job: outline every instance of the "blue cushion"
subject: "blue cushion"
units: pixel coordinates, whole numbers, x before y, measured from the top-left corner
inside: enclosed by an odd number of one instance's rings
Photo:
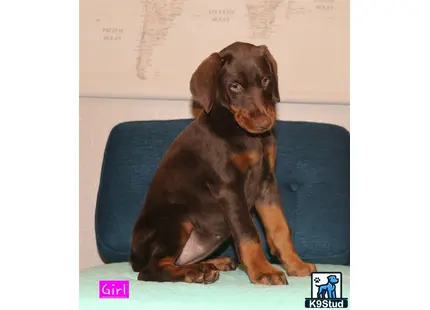
[[[303,260],[321,264],[349,265],[350,244],[349,239],[349,196],[350,181],[349,174],[349,146],[350,136],[347,130],[337,125],[306,122],[278,121],[275,129],[278,145],[278,153],[276,171],[282,202],[297,251]],[[130,246],[132,228],[140,210],[149,184],[163,155],[175,138],[192,120],[178,120],[125,122],[114,127],[109,135],[104,155],[98,193],[95,218],[96,239],[100,255],[105,263],[127,262]],[[237,260],[235,249],[231,242],[227,242],[211,256],[227,255]],[[265,238],[262,238],[265,253],[268,259],[275,264],[279,262],[276,258],[270,255]],[[261,223],[254,214],[258,230],[264,235]]]

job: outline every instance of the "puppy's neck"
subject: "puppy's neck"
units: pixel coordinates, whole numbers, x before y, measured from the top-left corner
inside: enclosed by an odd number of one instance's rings
[[[212,132],[223,138],[226,138],[234,136],[241,136],[239,137],[245,136],[245,134],[237,123],[231,111],[225,107],[220,104],[215,103],[209,114],[204,115],[206,116],[207,124]]]

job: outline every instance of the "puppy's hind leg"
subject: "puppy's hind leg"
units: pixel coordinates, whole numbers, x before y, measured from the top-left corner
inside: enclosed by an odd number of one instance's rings
[[[191,223],[187,222],[183,222],[177,226],[158,226],[158,229],[153,231],[154,232],[151,238],[147,238],[145,243],[139,244],[139,248],[143,251],[134,251],[140,253],[141,257],[147,257],[146,263],[140,263],[135,253],[134,257],[135,261],[134,266],[140,265],[138,272],[138,280],[144,281],[163,282],[176,282],[199,283],[209,284],[215,282],[219,277],[219,272],[213,264],[209,263],[203,264],[204,263],[191,262],[182,265],[177,264],[177,260],[190,237],[193,227]]]

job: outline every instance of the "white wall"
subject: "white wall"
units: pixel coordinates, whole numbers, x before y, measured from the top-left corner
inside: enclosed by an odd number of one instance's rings
[[[94,228],[94,216],[97,192],[105,143],[112,127],[121,122],[135,120],[175,119],[191,117],[191,109],[188,101],[181,101],[143,100],[114,99],[80,98],[80,204],[79,208],[80,216],[80,270],[102,264],[97,252]],[[350,108],[346,105],[298,104],[290,104],[280,103],[278,109],[278,118],[284,120],[299,120],[332,123],[350,129]]]

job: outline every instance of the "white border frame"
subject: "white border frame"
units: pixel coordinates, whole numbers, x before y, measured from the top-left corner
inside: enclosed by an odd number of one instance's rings
[[[427,268],[429,188],[429,131],[430,116],[425,111],[429,104],[429,54],[428,34],[430,9],[427,1],[359,0],[352,2],[351,11],[351,242],[351,289],[350,302],[356,310],[368,308],[369,303],[376,309],[388,308],[392,304],[407,309],[425,302],[423,298],[428,294],[426,280]],[[2,118],[0,124],[2,147],[0,159],[2,184],[1,206],[2,266],[1,295],[15,304],[34,306],[39,301],[44,305],[77,307],[78,301],[78,105],[78,56],[78,1],[8,1],[3,4],[1,22],[2,44],[0,61]]]

